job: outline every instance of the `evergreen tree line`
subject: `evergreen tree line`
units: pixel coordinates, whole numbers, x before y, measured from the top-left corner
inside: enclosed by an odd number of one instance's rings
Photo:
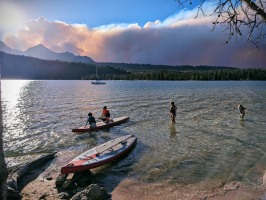
[[[158,65],[144,64],[126,63],[97,63],[97,65],[102,66],[109,66],[121,69],[128,71],[149,71],[156,70],[161,71],[165,70],[178,71],[184,71],[205,70],[210,70],[229,69],[237,69],[237,68],[222,66],[211,66],[201,65],[197,66],[185,65],[176,66],[168,65]]]
[[[126,74],[102,74],[98,76],[99,79],[106,80],[266,80],[266,70],[260,69],[225,69],[223,70],[204,70],[182,71],[168,71],[164,70],[160,71],[153,71],[133,72],[129,72]],[[88,76],[87,77],[83,77],[83,79],[92,79],[92,77]]]
[[[98,65],[97,76],[98,79],[107,80],[266,80],[266,70],[262,69],[241,69],[226,67],[196,66],[198,67],[188,66],[171,66],[140,64],[117,64],[113,63],[110,65]],[[72,62],[52,61],[45,60],[24,56],[7,54],[0,51],[1,76],[5,79],[20,79],[43,80],[91,80],[96,79],[96,64],[89,64]]]
[[[20,79],[43,80],[80,80],[84,75],[89,74],[89,78],[95,79],[96,73],[96,64],[90,64],[71,62],[56,61],[48,60],[44,60],[36,58],[26,56],[18,55],[13,55],[5,53],[0,51],[0,56],[1,74],[2,78],[7,79]],[[110,74],[126,74],[128,73],[124,70],[107,66],[98,68],[98,73],[107,75]]]

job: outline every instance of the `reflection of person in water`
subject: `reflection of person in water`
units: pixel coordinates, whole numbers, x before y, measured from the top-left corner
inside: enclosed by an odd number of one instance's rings
[[[175,137],[177,133],[177,132],[176,128],[174,124],[170,124],[169,127],[170,136],[173,137]]]
[[[238,108],[240,112],[240,118],[243,119],[245,115],[245,109],[247,108],[243,107],[240,103],[238,106]]]

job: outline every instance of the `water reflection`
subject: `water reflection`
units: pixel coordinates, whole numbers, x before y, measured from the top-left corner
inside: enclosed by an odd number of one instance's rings
[[[1,84],[2,100],[7,109],[13,109],[19,102],[19,100],[21,92],[23,92],[24,88],[32,81],[26,80],[3,80],[2,79]]]
[[[240,126],[243,128],[245,125],[245,120],[243,119],[241,120],[240,121]]]
[[[11,143],[11,145],[17,146],[24,146],[22,137],[26,138],[25,137],[27,136],[23,134],[23,130],[25,127],[24,120],[27,120],[27,117],[23,117],[24,113],[23,112],[23,105],[25,100],[26,102],[28,98],[25,99],[22,97],[24,93],[28,86],[32,81],[26,80],[2,80],[1,83],[2,100],[3,112],[3,121],[4,129],[3,133],[4,141],[7,141]]]
[[[175,137],[177,133],[176,129],[175,124],[170,123],[169,128],[169,130],[171,137]]]

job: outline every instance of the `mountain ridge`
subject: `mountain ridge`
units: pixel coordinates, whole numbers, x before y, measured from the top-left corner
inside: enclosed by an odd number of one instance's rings
[[[6,53],[17,55],[22,55],[23,53],[23,51],[15,50],[9,47],[2,41],[0,41],[0,51],[2,51]]]
[[[72,53],[68,52],[57,53],[44,46],[43,44],[39,44],[35,46],[31,47],[24,51],[21,51],[13,49],[9,47],[2,41],[0,41],[0,51],[4,51],[3,52],[15,55],[21,55],[28,56],[41,59],[48,60],[56,60],[70,62],[78,62],[90,64],[95,64],[95,61],[91,58],[87,56],[83,56],[77,55],[77,56]]]

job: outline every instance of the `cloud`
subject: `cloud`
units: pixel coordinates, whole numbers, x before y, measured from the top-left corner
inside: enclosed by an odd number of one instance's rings
[[[265,44],[259,50],[250,48],[244,44],[244,41],[236,42],[232,41],[228,44],[225,44],[227,37],[219,27],[212,32],[211,22],[202,16],[195,19],[196,14],[196,10],[184,10],[162,21],[147,22],[142,28],[137,24],[111,24],[94,28],[90,28],[83,24],[68,24],[64,22],[56,21],[50,22],[43,17],[28,22],[14,33],[7,33],[4,37],[4,42],[11,47],[15,49],[24,50],[38,44],[42,44],[54,51],[59,52],[69,51],[75,54],[84,55],[88,56],[99,62],[114,62],[137,63],[162,64],[173,65],[218,65],[240,67],[265,67],[266,59],[265,60],[266,50]]]
[[[12,30],[20,25],[23,21],[25,17],[25,15],[23,11],[18,7],[14,4],[8,2],[4,2],[0,1],[0,34],[1,36],[3,32],[7,30]]]
[[[144,28],[154,28],[173,27],[171,28],[190,25],[188,26],[197,25],[206,25],[206,22],[210,23],[210,22],[214,20],[214,16],[211,16],[213,5],[213,3],[210,2],[203,4],[204,16],[202,12],[198,12],[198,8],[196,6],[193,10],[184,9],[177,13],[171,16],[170,16],[161,22],[160,20],[156,20],[155,22],[149,22],[144,25]],[[205,16],[209,15],[209,17]]]

